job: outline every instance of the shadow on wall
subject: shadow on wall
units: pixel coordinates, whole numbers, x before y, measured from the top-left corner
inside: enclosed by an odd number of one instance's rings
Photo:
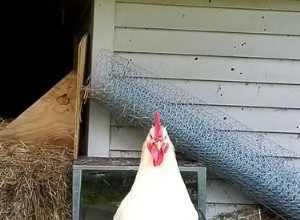
[[[72,69],[73,37],[71,29],[64,21],[63,5],[61,0],[35,0],[33,1],[6,1],[5,6],[2,2],[1,23],[1,51],[3,54],[1,70],[0,102],[1,100],[0,116],[15,117],[19,115],[38,99],[62,78]]]

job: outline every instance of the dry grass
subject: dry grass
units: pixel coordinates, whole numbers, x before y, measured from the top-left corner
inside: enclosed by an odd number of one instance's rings
[[[56,146],[40,146],[28,143],[24,143],[19,141],[1,142],[0,144],[0,220],[64,220],[71,219],[71,176],[72,152],[67,149],[59,148]]]
[[[0,118],[0,131],[4,129],[9,123],[8,121],[2,118]]]
[[[223,213],[218,216],[219,217],[212,219],[215,220],[283,220],[267,209],[264,207],[259,205],[256,207],[246,207],[239,210],[235,211],[231,213]]]

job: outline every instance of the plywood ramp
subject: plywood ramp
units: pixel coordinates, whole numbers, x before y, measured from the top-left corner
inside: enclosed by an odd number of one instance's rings
[[[0,141],[15,140],[20,140],[24,142],[33,142],[36,144],[50,144],[58,146],[67,146],[74,149],[74,158],[77,158],[77,155],[79,146],[79,133],[81,120],[82,96],[82,89],[84,74],[86,57],[87,43],[87,33],[82,38],[78,46],[77,71],[74,70],[70,72],[51,89],[12,122],[3,130],[0,133]]]
[[[73,147],[74,143],[75,113],[76,87],[76,71],[71,71],[59,82],[24,112],[8,125],[4,130],[0,132],[0,141],[11,140],[31,141],[37,144],[51,144],[61,146],[61,145]]]

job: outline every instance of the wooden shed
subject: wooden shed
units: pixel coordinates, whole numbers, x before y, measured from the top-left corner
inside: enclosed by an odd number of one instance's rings
[[[96,62],[96,57],[100,49],[104,48],[114,51],[164,79],[172,81],[177,85],[215,108],[224,112],[251,128],[250,132],[260,134],[295,152],[300,154],[300,24],[300,1],[284,0],[246,0],[242,1],[234,0],[227,1],[221,0],[95,0],[93,4],[93,24],[91,32],[92,41],[91,72]],[[114,116],[107,109],[92,101],[89,108],[87,155],[95,157],[139,157],[141,145],[147,132],[128,124],[121,124],[115,123]],[[254,205],[255,201],[225,181],[208,172],[207,182],[206,217],[211,218],[223,212],[230,212],[241,208],[245,206]]]

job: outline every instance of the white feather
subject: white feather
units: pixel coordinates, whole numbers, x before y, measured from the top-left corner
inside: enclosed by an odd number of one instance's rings
[[[165,155],[164,159],[161,165],[156,167],[153,164],[151,155],[147,147],[147,143],[153,131],[152,127],[145,142],[144,141],[140,164],[134,183],[130,191],[121,203],[114,217],[114,220],[198,220],[198,214],[192,203],[186,187],[181,176],[176,159],[174,147],[167,135],[167,132],[165,128],[163,130],[169,144],[169,148]]]

